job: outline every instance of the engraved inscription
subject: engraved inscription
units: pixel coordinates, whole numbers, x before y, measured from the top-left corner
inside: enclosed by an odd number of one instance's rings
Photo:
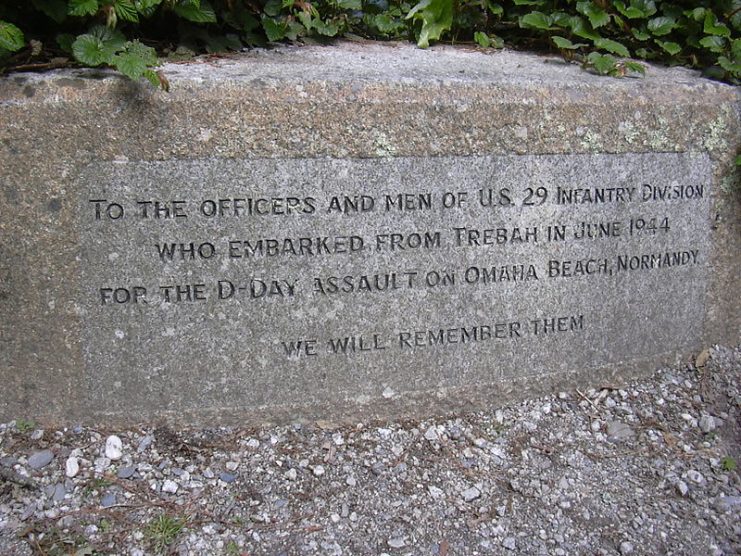
[[[465,380],[501,380],[518,373],[568,372],[570,365],[606,365],[650,353],[669,351],[695,332],[689,314],[703,301],[710,200],[708,160],[701,155],[677,154],[469,157],[432,159],[137,162],[96,166],[94,180],[84,176],[78,212],[85,240],[80,254],[84,277],[82,306],[95,317],[94,340],[108,334],[112,341],[131,346],[135,364],[131,381],[152,372],[183,373],[183,367],[158,354],[152,346],[165,341],[173,353],[186,353],[195,367],[217,358],[221,375],[209,388],[226,396],[248,397],[246,377],[258,371],[288,377],[294,372],[325,374],[320,360],[332,361],[334,375],[366,373],[393,382],[393,368],[417,365],[445,375],[448,383]],[[102,344],[88,355],[93,364],[115,364],[116,349]],[[467,375],[449,375],[455,365],[465,366]],[[369,367],[354,367],[356,357]]]

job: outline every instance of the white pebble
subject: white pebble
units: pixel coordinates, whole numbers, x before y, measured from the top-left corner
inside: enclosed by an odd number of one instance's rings
[[[178,484],[171,480],[165,480],[163,483],[162,487],[162,491],[165,492],[175,494],[178,490]]]
[[[122,442],[120,438],[115,435],[111,435],[106,439],[105,450],[105,455],[108,459],[113,460],[117,460],[121,458],[123,454],[122,449]]]
[[[325,470],[323,466],[321,465],[317,465],[312,470],[314,475],[318,477],[323,475],[325,474]]]
[[[69,457],[66,461],[65,468],[65,472],[66,476],[70,478],[74,478],[79,472],[79,463],[77,457]]]

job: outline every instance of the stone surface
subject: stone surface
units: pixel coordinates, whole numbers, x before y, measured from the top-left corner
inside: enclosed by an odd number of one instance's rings
[[[28,461],[28,466],[35,470],[41,469],[48,465],[52,462],[54,458],[54,454],[49,450],[43,450],[41,451],[35,452],[29,456]]]
[[[171,94],[86,71],[11,76],[0,81],[0,252],[0,373],[4,381],[0,417],[12,418],[29,406],[40,408],[39,420],[129,422],[160,419],[186,423],[230,422],[416,414],[457,410],[579,385],[601,386],[615,377],[646,372],[699,351],[707,343],[736,340],[741,318],[738,295],[739,203],[727,190],[739,139],[738,91],[685,70],[651,68],[643,80],[602,79],[552,59],[509,53],[489,55],[463,49],[346,45],[256,52],[210,64],[166,65]]]

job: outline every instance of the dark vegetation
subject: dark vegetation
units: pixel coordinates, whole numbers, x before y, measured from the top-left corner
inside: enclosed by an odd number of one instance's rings
[[[418,3],[392,0],[0,0],[0,72],[71,66],[111,66],[132,79],[146,78],[155,85],[167,88],[166,78],[156,71],[162,57],[183,60],[202,53],[219,53],[278,42],[329,42],[335,38],[386,40],[412,40],[424,49],[433,42],[474,44],[483,49],[503,47],[556,52],[598,74],[617,76],[644,72],[640,59],[698,68],[711,77],[736,84],[741,80],[741,0],[668,1],[642,0],[502,0],[422,0]]]

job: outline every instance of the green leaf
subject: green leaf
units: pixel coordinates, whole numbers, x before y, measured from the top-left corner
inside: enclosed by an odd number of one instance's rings
[[[668,53],[673,56],[681,52],[682,48],[678,43],[669,41],[662,41],[658,39],[655,39],[655,43],[659,45],[662,49]]]
[[[699,42],[701,46],[711,51],[711,52],[720,53],[724,52],[725,48],[725,38],[718,36],[707,36],[702,39]]]
[[[134,5],[131,0],[116,0],[114,4],[114,10],[117,16],[122,20],[132,22],[138,22],[139,20],[137,11]]]
[[[67,15],[67,3],[63,0],[33,0],[34,7],[45,14],[57,23],[62,23]]]
[[[479,31],[474,33],[474,40],[480,47],[484,48],[488,48],[491,44],[491,43],[487,34]]]
[[[387,13],[382,13],[373,17],[373,23],[380,33],[387,34],[394,34],[404,27],[403,22]]]
[[[607,75],[617,68],[617,62],[615,58],[609,54],[603,55],[596,52],[589,53],[587,60],[588,64],[592,66],[600,75]]]
[[[648,30],[655,36],[661,36],[669,34],[676,26],[676,21],[669,17],[662,16],[650,19],[647,25]]]
[[[615,0],[613,4],[618,11],[624,16],[631,19],[647,18],[656,13],[656,6],[654,0],[631,0],[627,7],[624,2],[619,0]]]
[[[491,2],[492,1],[486,0],[486,5],[490,12],[494,15],[500,16],[504,13],[504,9],[500,4]]]
[[[627,61],[622,65],[628,70],[634,73],[639,73],[637,74],[645,75],[646,69],[644,65],[638,62],[631,61]]]
[[[158,65],[158,60],[155,50],[142,44],[137,40],[126,42],[122,51],[114,55],[111,59],[111,64],[120,72],[133,80],[138,80],[152,66]]]
[[[282,4],[281,0],[268,0],[263,9],[264,13],[269,16],[274,17],[278,16],[282,8]]]
[[[550,38],[556,45],[560,49],[571,50],[575,50],[579,48],[588,46],[587,44],[579,43],[574,44],[570,40],[563,37],[558,36],[554,36]]]
[[[620,43],[610,39],[601,38],[594,41],[595,46],[600,49],[602,49],[622,57],[630,57],[630,53],[626,47]]]
[[[72,45],[76,38],[74,35],[67,33],[61,33],[56,36],[55,39],[58,46],[65,52],[71,54],[72,52]]]
[[[265,15],[264,14],[261,20],[263,28],[269,41],[272,42],[276,42],[285,38],[287,29],[285,23],[281,23]]]
[[[123,49],[127,41],[124,35],[119,31],[108,27],[104,25],[94,25],[87,33],[100,39],[111,53]]]
[[[702,7],[698,7],[691,10],[684,11],[685,16],[695,21],[700,22],[704,20],[705,14],[706,9]]]
[[[103,41],[99,37],[89,34],[79,35],[72,45],[72,51],[75,58],[84,65],[95,67],[100,65],[109,63],[113,53],[108,49]]]
[[[438,40],[444,32],[448,31],[451,27],[453,22],[453,2],[449,0],[422,0],[412,8],[407,15],[405,19],[421,20],[422,24],[417,43],[420,48],[428,48],[430,40]]]
[[[21,30],[11,23],[0,20],[0,48],[13,52],[21,49],[25,44],[24,36]]]
[[[133,0],[134,5],[139,13],[146,16],[150,16],[156,8],[158,6],[162,3],[162,0]]]
[[[528,5],[541,6],[545,4],[545,0],[514,0],[514,4],[519,6],[522,5]]]
[[[537,11],[533,11],[521,17],[518,25],[522,28],[528,28],[544,30],[552,30],[553,19],[547,14]]]
[[[337,5],[340,9],[358,11],[362,10],[362,5],[361,0],[337,0]]]
[[[68,14],[75,16],[95,15],[99,9],[98,0],[69,0]]]
[[[717,21],[715,14],[708,10],[705,17],[703,30],[706,34],[724,37],[730,37],[730,29],[724,24]]]
[[[217,21],[215,11],[207,0],[201,0],[200,5],[190,4],[183,5],[178,4],[173,7],[174,12],[179,16],[192,22],[199,23],[214,23]]]
[[[332,37],[336,36],[339,31],[339,26],[336,22],[330,21],[326,22],[317,17],[313,22],[313,26],[316,31],[321,35]]]
[[[640,41],[645,41],[651,38],[651,35],[643,29],[637,28],[633,27],[635,28],[631,28],[631,32],[634,37],[635,38]]]
[[[731,61],[730,59],[725,56],[719,56],[717,61],[719,66],[728,72],[736,76],[741,75],[741,64],[736,62]]]
[[[610,23],[610,15],[600,7],[594,4],[594,2],[588,1],[577,2],[577,11],[588,17],[592,27],[596,29]]]
[[[569,19],[569,26],[573,34],[581,38],[588,39],[592,41],[600,39],[600,35],[593,30],[588,22],[579,16],[574,16]]]

